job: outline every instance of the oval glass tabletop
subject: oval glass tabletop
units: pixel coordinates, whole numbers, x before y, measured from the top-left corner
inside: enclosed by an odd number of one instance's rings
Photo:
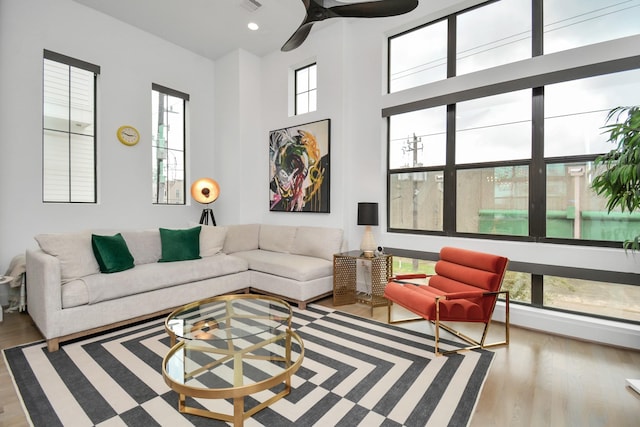
[[[292,312],[290,305],[281,300],[267,296],[242,294],[244,295],[227,295],[214,297],[198,301],[179,308],[170,314],[165,321],[165,327],[170,336],[190,340],[212,341],[217,340],[232,340],[256,335],[277,329],[283,325],[290,323]]]

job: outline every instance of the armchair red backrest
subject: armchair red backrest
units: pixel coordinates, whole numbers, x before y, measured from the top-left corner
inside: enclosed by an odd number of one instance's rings
[[[440,252],[440,259],[436,264],[436,275],[431,277],[429,285],[447,292],[456,292],[461,284],[475,287],[491,292],[499,291],[508,261],[505,257],[453,247],[443,247]]]

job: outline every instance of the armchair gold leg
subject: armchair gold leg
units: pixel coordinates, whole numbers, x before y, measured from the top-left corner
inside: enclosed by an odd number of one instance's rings
[[[391,301],[390,300],[387,306],[387,314],[388,312],[387,320],[388,324],[395,324],[408,322],[413,321],[421,320],[425,320],[424,318],[420,316],[412,317],[397,319],[392,319],[392,314],[391,314],[393,302]]]
[[[482,349],[509,344],[509,295],[508,291],[501,291],[496,294],[505,294],[505,305],[504,340],[486,344],[485,343],[489,328],[492,321],[491,318],[485,325],[483,331],[481,340],[478,341],[445,324],[441,323],[439,319],[439,298],[436,299],[436,320],[431,322],[435,324],[435,351],[436,355],[444,355],[482,348]],[[439,329],[441,328],[472,345],[466,347],[442,352],[439,351]]]

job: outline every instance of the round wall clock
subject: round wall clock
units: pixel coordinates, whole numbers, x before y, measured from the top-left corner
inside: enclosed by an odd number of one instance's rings
[[[139,141],[140,135],[138,131],[135,127],[129,125],[125,125],[118,128],[117,133],[118,140],[123,144],[130,146],[136,145]]]

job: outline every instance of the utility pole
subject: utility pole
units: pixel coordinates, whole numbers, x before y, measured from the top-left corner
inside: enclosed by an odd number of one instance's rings
[[[416,137],[415,132],[412,137],[408,138],[403,149],[403,153],[412,153],[412,167],[422,166],[418,161],[418,151],[423,151],[423,145],[421,142],[421,137]],[[416,172],[412,178],[412,216],[413,230],[417,229],[418,223],[418,193],[419,195],[418,185],[416,179]],[[418,267],[418,259],[413,259],[413,267],[416,271]]]

